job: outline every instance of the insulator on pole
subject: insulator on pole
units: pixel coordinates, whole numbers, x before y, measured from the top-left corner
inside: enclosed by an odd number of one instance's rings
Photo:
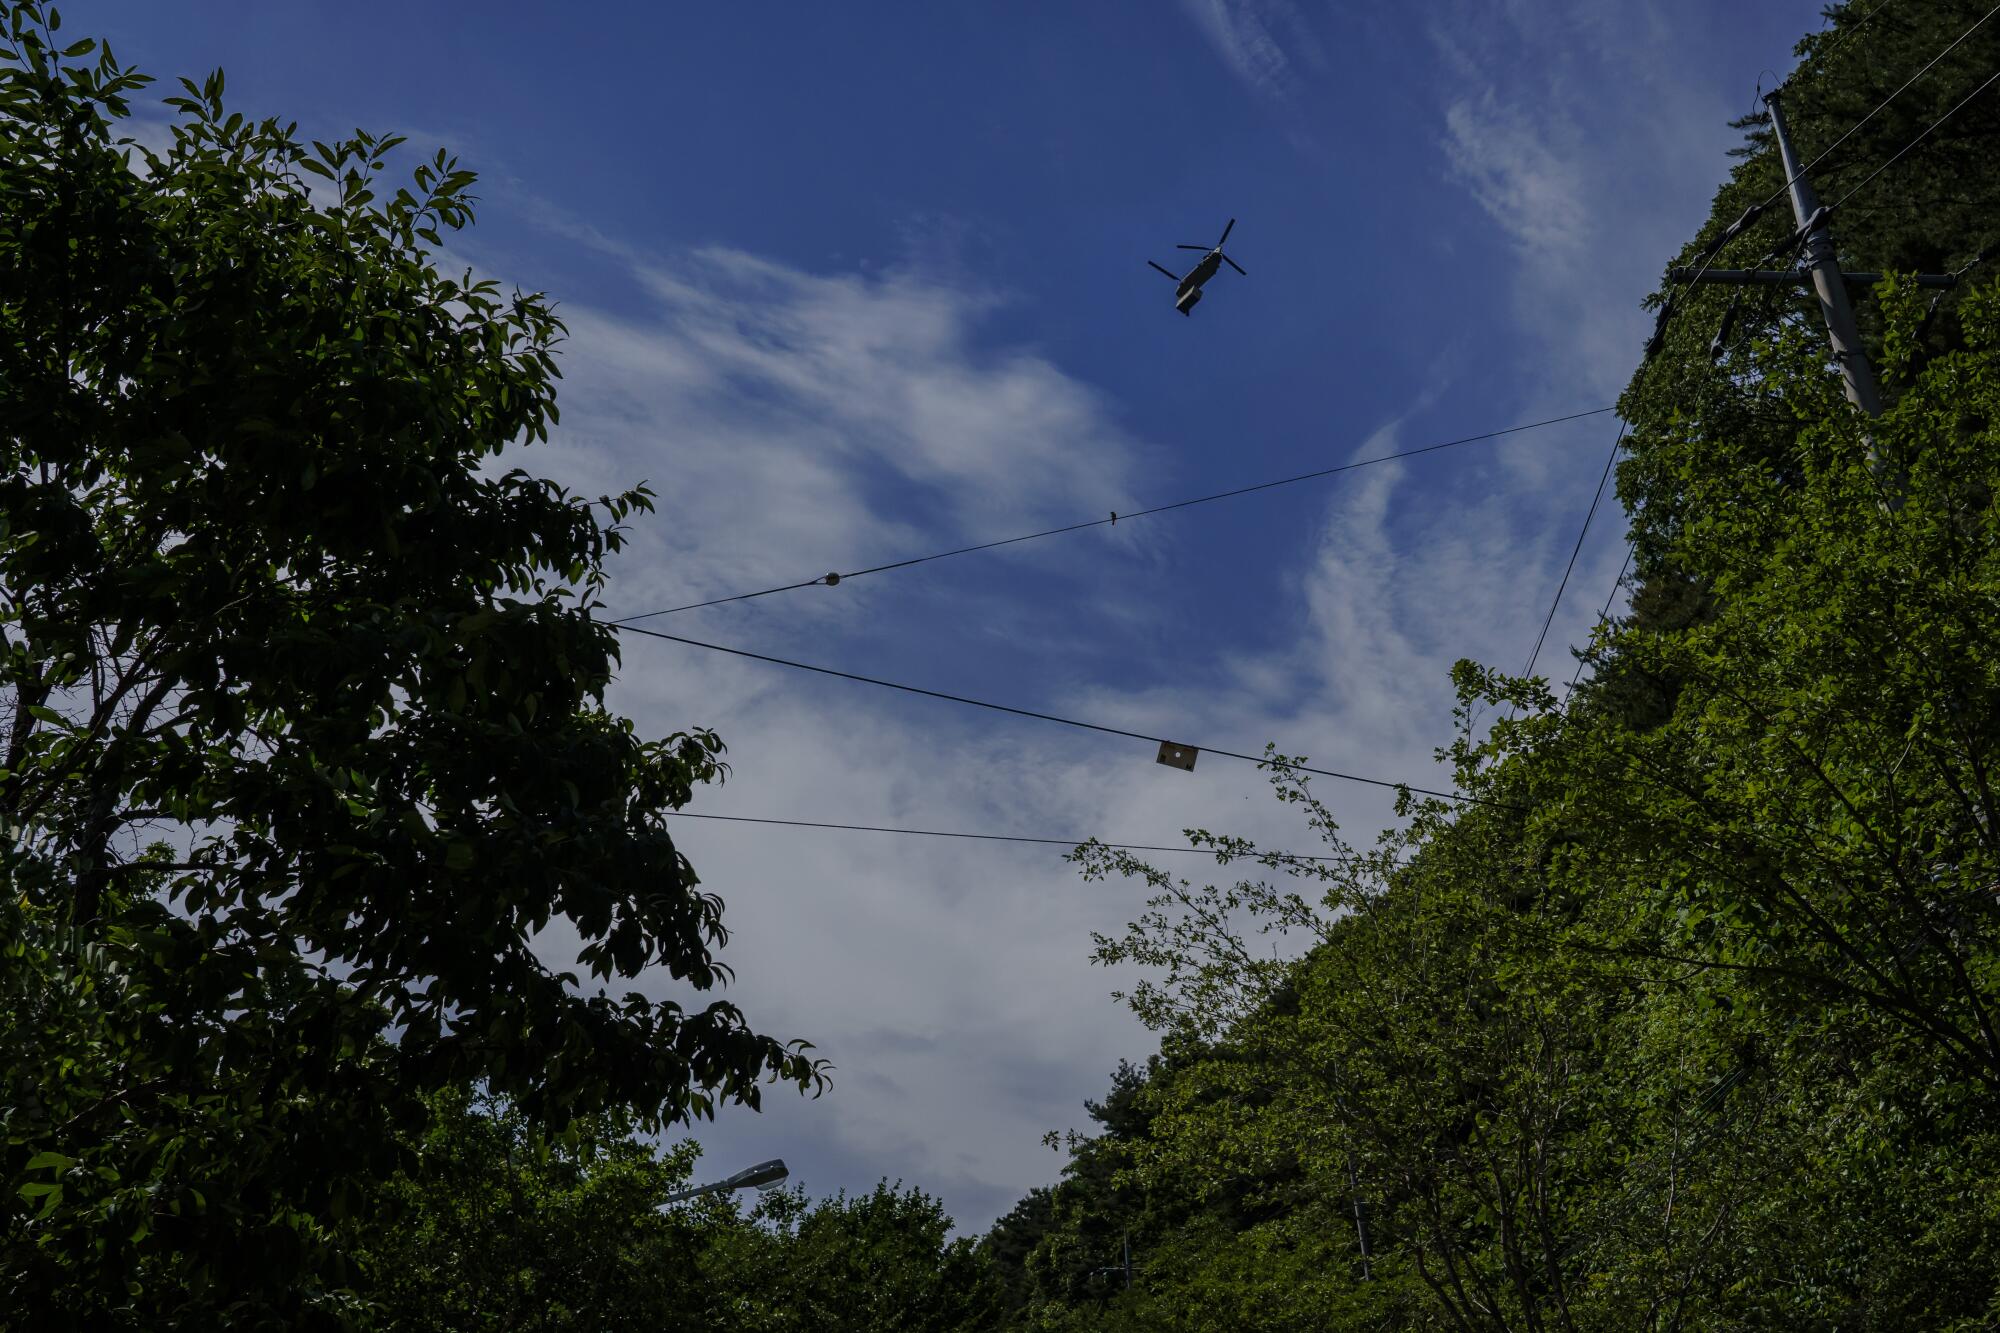
[[[1649,360],[1659,352],[1663,346],[1666,330],[1673,311],[1673,302],[1670,296],[1662,305],[1657,315],[1655,328],[1644,349],[1644,359]]]
[[[1920,319],[1912,335],[1913,342],[1921,344],[1927,336],[1943,299],[1943,293],[1939,292],[1932,297],[1924,314]]]
[[[1766,204],[1760,203],[1751,206],[1734,222],[1725,229],[1721,243],[1726,243],[1739,235],[1757,220],[1765,210]]]
[[[1709,354],[1711,361],[1719,361],[1727,348],[1728,342],[1739,314],[1739,299],[1733,296],[1726,309],[1719,327],[1709,347]]]

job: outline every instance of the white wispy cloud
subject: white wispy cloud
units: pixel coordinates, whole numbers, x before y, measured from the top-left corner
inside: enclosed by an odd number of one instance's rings
[[[564,420],[551,445],[523,457],[539,471],[594,494],[652,476],[661,512],[636,522],[612,592],[625,612],[744,590],[947,544],[967,532],[1006,532],[1123,498],[1142,451],[1096,392],[1027,349],[990,346],[979,328],[997,299],[954,276],[905,266],[873,276],[813,274],[726,248],[667,257],[642,255],[570,228],[626,269],[636,299],[620,314],[566,305]],[[679,821],[675,833],[727,907],[737,999],[760,1030],[811,1039],[840,1067],[835,1092],[815,1103],[778,1090],[761,1117],[729,1112],[700,1134],[714,1159],[787,1154],[812,1188],[867,1187],[879,1171],[943,1190],[968,1225],[980,1226],[1051,1169],[1039,1135],[1070,1122],[1119,1058],[1143,1046],[1086,962],[1091,931],[1116,929],[1134,906],[1115,892],[1083,893],[1056,848],[1017,848]],[[1147,784],[1178,774],[1070,737],[993,727],[947,707],[779,673],[635,638],[612,702],[654,735],[696,722],[721,729],[737,776],[697,810],[939,828],[1174,841],[1179,826],[1155,816],[1122,828],[1088,792],[1118,787],[1110,774],[1136,766]],[[842,592],[693,627],[728,641],[753,631],[757,646],[825,657],[818,628],[850,622],[868,604]],[[553,932],[542,945],[560,959],[568,941]]]
[[[913,553],[966,532],[1005,531],[1075,510],[1078,495],[1123,504],[1138,450],[1094,392],[1027,350],[982,349],[973,333],[996,297],[904,269],[876,276],[808,274],[726,248],[686,254],[671,267],[649,260],[631,271],[646,311],[640,318],[566,307],[571,337],[563,356],[566,414],[557,463],[599,483],[652,474],[664,478],[660,515],[640,532],[646,549],[619,584],[620,609],[630,611],[723,595]],[[900,497],[893,509],[879,502],[886,489]]]
[[[611,593],[620,613],[733,593],[1075,517],[1126,501],[1150,451],[1120,427],[1117,405],[1033,349],[994,345],[985,330],[1000,297],[946,263],[818,274],[725,247],[665,256],[631,250],[575,224],[544,218],[621,267],[630,296],[617,313],[569,305],[563,428],[536,465],[594,492],[651,475],[661,488],[661,513],[638,524]],[[1120,982],[1087,965],[1091,931],[1117,932],[1140,908],[1131,884],[1082,885],[1054,850],[680,821],[675,833],[727,908],[736,998],[760,1031],[808,1037],[840,1068],[833,1093],[813,1104],[777,1090],[762,1116],[728,1112],[698,1132],[717,1170],[780,1154],[815,1191],[898,1176],[942,1193],[962,1224],[977,1229],[1060,1166],[1038,1143],[1042,1132],[1075,1124],[1119,1057],[1142,1055],[1151,1042],[1105,994]],[[1187,672],[1143,689],[1083,674],[1042,673],[1005,699],[1151,734],[1254,751],[1269,739],[1328,768],[1445,786],[1432,752],[1451,738],[1449,664],[1460,655],[1516,667],[1540,623],[1609,439],[1596,418],[1535,449],[1453,457],[1448,504],[1429,465],[1391,465],[1346,477],[1329,494],[1318,539],[1299,566],[1256,571],[1286,593],[1281,647],[1251,650],[1219,637],[1191,646]],[[916,827],[1173,843],[1186,826],[1244,833],[1272,846],[1312,850],[1252,768],[1208,755],[1191,775],[1154,765],[1145,747],[741,664],[684,647],[633,640],[613,703],[652,733],[709,723],[729,740],[736,776],[695,810]],[[1580,118],[1540,122],[1473,43],[1444,108],[1445,167],[1518,243],[1519,330],[1551,367],[1523,396],[1573,410],[1580,387],[1608,394],[1630,369],[1646,262],[1620,255],[1617,278],[1577,265],[1638,207],[1592,188],[1593,136],[1570,137]],[[1134,555],[1171,546],[1170,528],[1098,533],[1126,558],[1097,562],[1063,617],[1006,592],[1005,580],[949,576],[950,599],[917,596],[921,578],[790,594],[662,625],[839,666],[875,635],[907,647],[931,632],[971,641],[1003,624],[1054,662],[1109,616],[1142,614],[1104,593],[1147,572]],[[1275,90],[1291,68],[1269,8],[1195,10],[1233,70]],[[1551,639],[1581,639],[1616,565],[1615,519],[1587,552]],[[1390,816],[1386,792],[1322,781],[1350,829],[1363,839]],[[1039,542],[1005,557],[1060,576],[1066,548]],[[883,674],[950,688],[922,658],[898,653]],[[1394,424],[1353,449],[1362,458],[1406,443]],[[1545,651],[1544,668],[1568,675],[1560,647]]]
[[[1213,50],[1234,75],[1258,93],[1282,99],[1292,93],[1299,63],[1314,68],[1324,59],[1320,48],[1297,8],[1286,0],[1182,0],[1182,7]]]
[[[661,514],[638,522],[612,590],[619,609],[638,609],[800,577],[848,557],[918,550],[966,530],[999,531],[1123,492],[1146,449],[1119,429],[1114,404],[1030,350],[988,345],[980,326],[994,298],[955,279],[906,268],[871,277],[812,274],[741,252],[711,249],[668,258],[615,251],[638,297],[619,315],[570,305],[563,425],[552,445],[525,456],[540,470],[595,493],[650,474],[661,487]],[[1152,1043],[1106,994],[1121,983],[1087,964],[1092,931],[1116,933],[1140,908],[1133,884],[1082,885],[1057,850],[683,821],[674,828],[709,887],[726,899],[735,998],[760,1030],[811,1039],[839,1067],[833,1093],[815,1103],[775,1090],[762,1117],[728,1111],[698,1132],[716,1169],[781,1154],[812,1189],[864,1188],[883,1173],[939,1190],[965,1226],[979,1228],[1059,1166],[1039,1143],[1043,1131],[1075,1125],[1119,1058],[1141,1055]],[[612,703],[654,735],[696,722],[716,726],[728,742],[735,776],[692,808],[720,813],[1173,844],[1187,826],[1246,834],[1269,846],[1316,850],[1251,766],[1208,755],[1192,775],[1156,765],[1147,747],[760,667],[644,638],[629,640]],[[1091,677],[1040,676],[1010,699],[1140,732],[1257,752],[1270,739],[1325,766],[1438,786],[1431,750],[1449,740],[1449,660],[1511,639],[1529,590],[1495,586],[1510,551],[1507,524],[1427,505],[1421,474],[1387,466],[1334,490],[1310,565],[1262,574],[1291,593],[1298,633],[1272,652],[1198,644],[1182,680],[1139,690]],[[828,636],[852,653],[857,615],[903,644],[932,627],[897,583],[869,604],[814,590],[657,625],[825,661]],[[1064,618],[1039,607],[1036,657],[1098,631],[1082,590]],[[1389,793],[1327,781],[1327,792],[1362,837],[1389,816]],[[1006,599],[990,578],[952,578],[978,609],[947,628],[963,637]],[[1396,447],[1393,427],[1354,447],[1358,458]],[[1117,587],[1119,561],[1097,561],[1090,583]],[[919,659],[889,672],[925,684],[931,669]],[[1464,586],[1480,594],[1440,606],[1434,590]],[[1417,515],[1418,552],[1403,533]]]
[[[1547,262],[1576,257],[1589,234],[1588,225],[1592,218],[1573,132],[1560,135],[1569,142],[1559,143],[1552,131],[1561,123],[1549,115],[1502,104],[1490,86],[1475,99],[1456,100],[1446,108],[1443,146],[1457,178],[1509,237]]]
[[[1735,137],[1725,122],[1742,108],[1740,96],[1704,77],[1688,31],[1651,0],[1611,10],[1579,0],[1532,5],[1460,3],[1435,15],[1427,30],[1438,61],[1439,146],[1448,180],[1465,190],[1516,248],[1517,264],[1511,274],[1518,328],[1550,402],[1573,402],[1579,388],[1607,395],[1620,389],[1634,367],[1648,322],[1639,302],[1656,284],[1665,261],[1702,217]]]

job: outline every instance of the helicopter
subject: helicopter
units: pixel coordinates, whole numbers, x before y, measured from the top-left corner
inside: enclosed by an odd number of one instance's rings
[[[1147,264],[1179,283],[1175,308],[1185,316],[1191,314],[1192,309],[1202,298],[1202,286],[1219,271],[1220,264],[1227,263],[1241,275],[1247,276],[1246,272],[1221,249],[1236,222],[1233,217],[1225,227],[1221,237],[1214,246],[1182,244],[1176,248],[1205,251],[1204,257],[1184,275],[1178,275],[1149,259]]]

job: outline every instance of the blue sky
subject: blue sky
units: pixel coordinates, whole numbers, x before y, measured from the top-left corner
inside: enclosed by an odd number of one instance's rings
[[[1612,402],[1648,326],[1638,304],[1704,213],[1758,79],[1819,23],[1817,2],[1301,4],[1280,0],[1168,4],[851,6],[76,4],[65,18],[164,79],[225,67],[233,106],[324,138],[359,124],[453,150],[482,175],[480,225],[452,241],[450,260],[557,298],[571,325],[560,435],[514,460],[597,492],[648,478],[661,495],[609,594],[621,612],[672,605],[1176,499]],[[677,633],[1233,750],[1277,743],[1330,767],[1435,785],[1432,749],[1450,740],[1449,664],[1461,656],[1518,668],[1553,593],[1616,426],[1605,417],[1213,506],[649,623]],[[963,1228],[977,1230],[1060,1167],[1039,1136],[1078,1124],[1116,1061],[1151,1049],[1087,961],[1091,930],[1117,930],[1141,905],[1129,885],[1081,885],[1052,850],[683,822],[682,839],[734,928],[735,997],[765,1031],[811,1039],[838,1066],[832,1094],[702,1125],[706,1171],[782,1155],[814,1193],[899,1178],[940,1194]],[[735,774],[694,808],[727,813],[1163,843],[1199,825],[1311,850],[1251,769],[1211,756],[1190,775],[1154,765],[1148,748],[636,641],[614,702],[655,732],[711,724],[730,742]],[[1609,513],[1588,542],[1553,637],[1578,643],[1613,583],[1623,526]],[[1235,216],[1234,258],[1190,320],[1146,258],[1173,265]],[[1325,786],[1350,828],[1364,835],[1388,814],[1374,791]]]

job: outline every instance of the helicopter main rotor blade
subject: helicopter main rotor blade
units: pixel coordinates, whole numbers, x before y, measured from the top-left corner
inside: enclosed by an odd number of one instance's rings
[[[1206,252],[1214,248],[1207,245],[1202,245],[1186,244],[1178,244],[1176,248],[1195,250]]]
[[[1154,261],[1148,260],[1147,263],[1161,273],[1178,282],[1180,277]]]
[[[1240,267],[1235,261],[1225,254],[1221,254],[1220,257],[1241,275],[1247,276],[1247,272]]]
[[[1221,237],[1215,245],[1218,250],[1225,243],[1237,219],[1231,218],[1226,226],[1224,231]]]

